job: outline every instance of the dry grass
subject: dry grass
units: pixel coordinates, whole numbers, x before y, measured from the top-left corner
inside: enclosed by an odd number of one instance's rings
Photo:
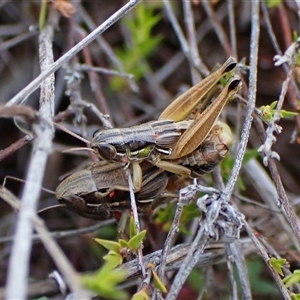
[[[156,119],[185,84],[192,85],[208,74],[213,67],[231,55],[251,67],[243,72],[243,88],[241,96],[249,101],[247,107],[234,101],[227,105],[222,116],[235,132],[235,142],[231,149],[235,164],[223,187],[218,170],[205,178],[206,182],[213,180],[216,188],[223,191],[218,201],[233,202],[237,210],[245,215],[245,222],[239,239],[222,234],[217,242],[205,235],[198,219],[188,223],[187,228],[192,234],[176,233],[176,222],[171,226],[167,247],[172,247],[172,255],[168,253],[165,277],[168,292],[163,299],[227,299],[231,294],[231,299],[289,299],[288,292],[281,282],[280,276],[266,263],[270,257],[282,257],[288,260],[284,270],[285,276],[299,267],[300,241],[300,227],[297,216],[300,196],[300,177],[299,148],[300,116],[278,121],[283,130],[272,145],[273,132],[253,114],[254,106],[268,105],[276,100],[282,100],[283,109],[296,112],[299,108],[299,68],[288,65],[274,67],[273,56],[285,51],[292,43],[292,32],[299,29],[299,8],[296,2],[286,1],[273,8],[266,8],[265,4],[252,1],[204,1],[191,3],[178,1],[144,1],[141,5],[155,6],[155,14],[161,17],[153,30],[152,36],[161,35],[161,40],[150,54],[146,53],[132,69],[133,73],[147,65],[148,67],[137,80],[125,73],[126,63],[118,60],[116,54],[120,47],[130,47],[132,39],[124,21],[129,18],[130,1],[116,16],[122,20],[113,25],[110,16],[123,6],[125,1],[72,1],[77,11],[68,18],[61,15],[70,13],[69,1],[58,1],[60,12],[48,4],[47,25],[39,32],[38,26],[42,1],[3,1],[0,5],[0,83],[1,105],[24,104],[35,109],[13,108],[0,113],[10,118],[0,118],[1,138],[0,167],[1,177],[12,176],[26,179],[25,186],[9,179],[5,187],[22,200],[20,212],[14,212],[4,201],[0,201],[1,257],[1,283],[0,298],[4,298],[4,286],[7,285],[7,296],[20,298],[26,295],[32,298],[58,294],[57,287],[52,279],[45,279],[55,268],[64,274],[66,283],[80,297],[85,297],[75,273],[96,270],[102,263],[103,252],[91,238],[95,236],[115,240],[117,230],[114,221],[97,222],[80,217],[62,208],[52,209],[39,215],[45,222],[45,228],[35,214],[36,208],[40,209],[57,203],[55,197],[40,191],[41,186],[53,190],[66,173],[82,168],[90,158],[85,155],[63,154],[61,150],[75,146],[83,146],[80,142],[59,130],[54,131],[53,120],[90,139],[96,129],[111,122],[115,127],[125,127]],[[147,229],[144,252],[146,262],[160,262],[162,252],[154,252],[165,247],[167,232],[150,218],[143,217],[140,226]],[[121,288],[133,295],[142,282],[136,259],[126,263],[128,278]],[[28,129],[36,133],[34,138],[27,136],[16,127],[12,118],[15,114],[25,116]],[[245,149],[257,149],[266,141],[262,154],[240,168]],[[121,90],[112,90],[112,81],[118,76],[111,72],[97,72],[90,67],[99,67],[125,74]],[[1,197],[12,201],[14,209],[18,210],[17,199],[2,188]],[[234,184],[242,178],[246,188],[242,191]],[[156,290],[149,289],[153,299],[161,299]],[[39,234],[40,238],[30,239],[32,228]],[[91,102],[99,110],[97,116],[89,107]],[[273,151],[279,154],[281,161],[275,161]],[[142,25],[135,33],[144,34]],[[264,156],[268,163],[268,168],[262,164]],[[295,293],[300,290],[297,284],[292,288]],[[172,16],[179,23],[171,24]],[[27,285],[29,278],[36,282]],[[138,55],[133,48],[132,55]]]

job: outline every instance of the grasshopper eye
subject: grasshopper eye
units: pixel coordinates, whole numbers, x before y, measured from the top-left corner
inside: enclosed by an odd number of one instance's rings
[[[115,147],[109,144],[105,143],[100,143],[94,148],[96,148],[98,152],[101,157],[102,158],[107,161],[111,161],[114,160],[117,155],[117,151]]]

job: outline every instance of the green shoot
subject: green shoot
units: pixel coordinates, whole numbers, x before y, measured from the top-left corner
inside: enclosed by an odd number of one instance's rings
[[[130,45],[115,49],[115,53],[122,63],[126,72],[133,74],[135,77],[135,81],[141,78],[148,68],[145,59],[156,49],[162,38],[159,35],[153,36],[151,32],[154,27],[159,21],[161,17],[155,13],[155,7],[149,7],[142,3],[137,6],[134,12],[124,23],[128,30],[130,35],[131,41]],[[114,77],[111,82],[111,87],[115,90],[119,90],[127,83],[122,77]]]

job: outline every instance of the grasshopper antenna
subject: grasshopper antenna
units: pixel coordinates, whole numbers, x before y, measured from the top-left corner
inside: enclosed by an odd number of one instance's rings
[[[48,210],[55,208],[66,207],[66,205],[64,204],[58,204],[54,205],[41,209],[38,211],[37,210],[37,214],[40,214]]]
[[[25,183],[25,180],[16,177],[10,176],[6,176],[3,181],[3,187],[5,186],[7,179],[10,179],[18,182]],[[66,205],[64,204],[59,204],[51,206],[42,209],[36,212],[39,214],[45,211],[53,208],[66,207]],[[42,187],[41,186],[41,190],[42,190],[50,194],[55,195],[55,192],[49,189]]]
[[[54,125],[58,128],[67,133],[80,140],[89,145],[90,143],[90,141],[74,133],[61,125],[57,123],[53,122]]]
[[[59,124],[54,122],[54,125],[58,128],[74,137],[82,141],[88,145],[90,145],[90,141],[78,135],[71,131]],[[96,153],[96,151],[90,148],[86,147],[77,147],[79,148],[74,148],[68,149],[61,151],[64,153],[69,153],[71,152],[83,150],[90,151],[94,153]]]
[[[86,147],[78,147],[76,148],[72,148],[63,150],[62,153],[68,153],[72,152],[79,151],[83,150],[92,152],[96,154],[98,153],[93,149]]]
[[[10,179],[18,182],[25,183],[26,183],[26,181],[22,179],[12,176],[6,176],[3,181],[3,187],[5,187],[7,179]],[[43,187],[39,188],[44,191],[49,193],[50,194],[55,195],[55,192],[49,189]]]

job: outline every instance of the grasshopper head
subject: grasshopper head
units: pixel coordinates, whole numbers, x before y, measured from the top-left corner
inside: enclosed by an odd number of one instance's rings
[[[92,143],[91,148],[97,151],[97,152],[102,159],[106,161],[112,161],[116,158],[117,154],[117,150],[113,145],[106,143],[101,142],[103,143],[93,144]]]

